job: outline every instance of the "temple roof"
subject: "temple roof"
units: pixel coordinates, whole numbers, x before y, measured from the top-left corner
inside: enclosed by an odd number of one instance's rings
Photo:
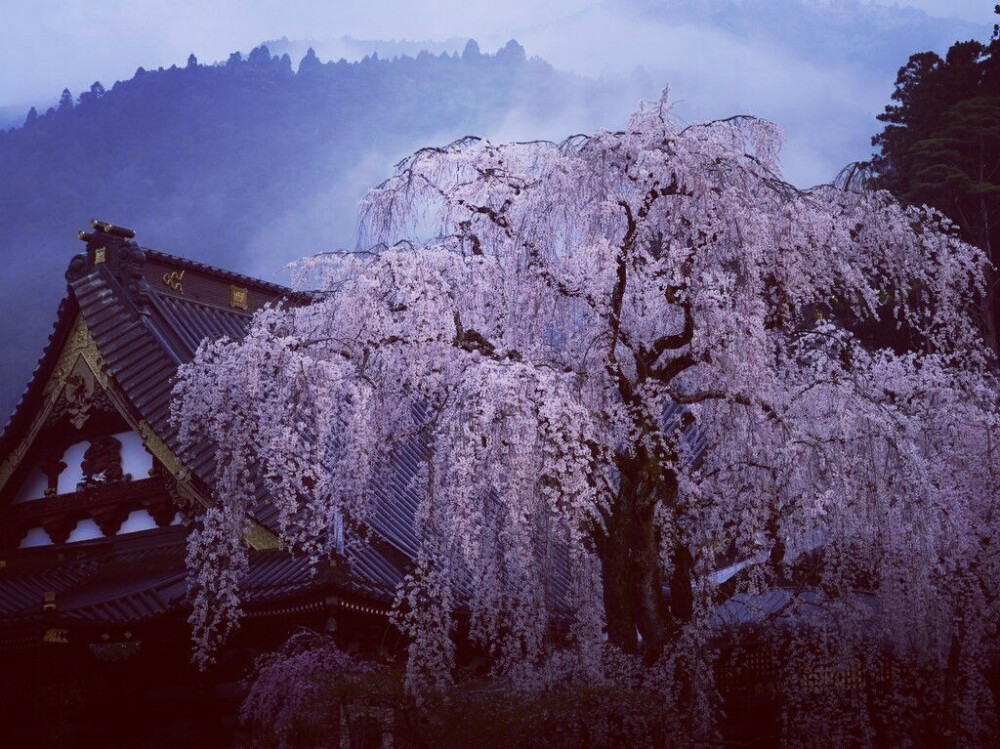
[[[31,452],[53,401],[53,393],[66,386],[68,353],[84,356],[125,425],[142,436],[143,445],[157,460],[166,479],[176,482],[176,493],[193,503],[209,504],[214,470],[214,445],[207,443],[183,451],[170,418],[171,393],[177,366],[191,360],[203,339],[224,336],[238,338],[245,335],[254,311],[279,300],[296,301],[296,295],[284,287],[139,246],[131,231],[94,220],[92,231],[80,233],[87,250],[72,259],[66,272],[67,291],[42,358],[0,438],[0,520],[22,506],[11,504],[12,489],[4,483],[23,479]],[[176,609],[185,597],[184,529],[175,526],[141,533],[127,543],[111,538],[31,549],[0,549],[0,624],[40,617],[42,593],[54,594],[59,621],[94,622],[141,621]],[[395,491],[376,516],[376,540],[349,560],[349,570],[332,582],[328,577],[310,575],[308,563],[280,550],[251,553],[251,570],[244,584],[252,605],[332,585],[345,594],[384,601],[392,595],[414,548],[411,526],[413,498]],[[276,547],[277,514],[261,488],[252,513],[258,525],[247,541],[257,550]],[[28,504],[50,502],[49,496]],[[74,555],[59,552],[72,547]]]
[[[0,455],[6,455],[23,436],[27,421],[80,311],[89,325],[99,327],[105,347],[111,342],[108,337],[129,336],[104,354],[109,355],[140,341],[143,347],[126,359],[118,355],[116,362],[123,371],[115,371],[116,377],[126,377],[134,386],[136,372],[149,364],[171,363],[170,374],[179,363],[190,360],[202,338],[222,335],[243,336],[254,311],[267,303],[293,294],[285,287],[140,246],[134,240],[134,232],[94,220],[94,232],[81,232],[79,237],[87,243],[85,252],[73,257],[66,272],[69,292],[60,304],[49,341],[29,383],[0,437]],[[169,376],[156,387],[160,407],[170,392]]]

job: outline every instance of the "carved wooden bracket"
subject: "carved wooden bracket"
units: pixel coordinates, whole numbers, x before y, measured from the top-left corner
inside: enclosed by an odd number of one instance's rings
[[[48,458],[39,461],[39,468],[46,477],[47,481],[47,485],[44,491],[46,497],[54,496],[58,490],[58,477],[67,466],[66,463],[54,458]]]
[[[67,513],[52,516],[45,521],[42,526],[53,542],[57,544],[65,543],[73,529],[75,528],[77,521],[71,514]]]
[[[161,495],[156,497],[152,497],[142,503],[144,507],[160,528],[169,524],[173,521],[178,509],[169,496]]]
[[[125,505],[119,505],[103,508],[93,514],[93,518],[100,529],[105,536],[111,536],[116,534],[129,514],[129,508]]]
[[[171,504],[161,478],[155,477],[124,483],[101,484],[86,490],[12,505],[8,509],[4,524],[0,525],[0,546],[16,546],[29,529],[40,526],[46,530],[55,543],[64,543],[79,521],[90,518],[94,520],[105,535],[117,532],[131,511],[163,503],[167,505]],[[167,522],[173,519],[172,511]]]

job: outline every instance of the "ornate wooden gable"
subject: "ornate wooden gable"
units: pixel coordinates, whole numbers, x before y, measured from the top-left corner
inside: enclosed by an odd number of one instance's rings
[[[202,338],[219,335],[242,336],[252,310],[285,293],[285,289],[138,247],[131,231],[94,220],[91,232],[80,232],[87,251],[73,258],[66,273],[70,294],[62,304],[49,348],[3,436],[0,469],[0,548],[65,543],[177,523],[179,512],[207,499],[206,464],[211,452],[197,456],[201,475],[186,468],[170,445],[175,434],[169,422],[170,382],[178,364],[191,358]],[[268,534],[260,527],[250,536],[256,546],[274,545]]]
[[[179,496],[161,461],[154,456],[120,404],[120,396],[109,389],[109,377],[101,355],[81,315],[77,313],[52,371],[48,376],[27,433],[0,466],[0,545],[4,548],[64,543],[113,536],[122,531],[142,530],[176,522],[179,509],[171,495]]]
[[[146,620],[182,608],[186,591],[184,556],[186,529],[180,524],[210,498],[212,445],[201,446],[184,462],[177,456],[176,433],[168,419],[173,375],[180,363],[190,360],[202,339],[215,335],[243,336],[253,310],[287,293],[287,289],[140,247],[131,231],[96,221],[80,238],[86,242],[85,252],[73,257],[66,272],[67,296],[61,303],[52,335],[32,379],[0,438],[0,640],[41,624]],[[255,561],[249,584],[257,585],[259,599],[292,595],[315,583],[307,565],[283,555]],[[247,541],[256,549],[277,548],[276,537],[260,523],[247,534]],[[158,548],[159,565],[135,567],[134,554],[150,554]],[[274,576],[275,563],[283,572]]]

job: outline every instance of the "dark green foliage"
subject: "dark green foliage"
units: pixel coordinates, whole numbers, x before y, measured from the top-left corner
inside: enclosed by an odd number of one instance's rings
[[[933,205],[960,226],[963,239],[981,247],[996,266],[1000,260],[1000,35],[996,30],[988,45],[975,41],[956,42],[943,59],[931,51],[913,55],[898,73],[893,101],[877,119],[885,123],[885,129],[871,140],[880,151],[873,161],[876,183],[892,192],[903,201]],[[1000,296],[996,289],[997,274],[992,270],[983,314],[986,337],[996,350],[1000,328]]]

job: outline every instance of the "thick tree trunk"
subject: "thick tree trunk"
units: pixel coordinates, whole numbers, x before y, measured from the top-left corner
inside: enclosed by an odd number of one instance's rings
[[[681,545],[672,555],[674,570],[670,583],[672,604],[668,607],[664,587],[665,579],[660,557],[660,535],[655,516],[657,506],[661,501],[674,502],[677,489],[676,477],[671,473],[661,474],[654,480],[645,469],[646,461],[631,461],[624,468],[620,488],[606,523],[605,531],[598,539],[597,548],[601,563],[605,610],[609,641],[626,652],[639,653],[649,662],[658,658],[679,623],[690,617],[692,605],[691,584],[691,554]]]
[[[631,600],[632,590],[631,539],[632,521],[630,504],[626,492],[620,492],[606,521],[605,532],[599,537],[597,546],[602,568],[602,582],[607,630],[609,642],[630,653],[635,653],[638,649],[637,627]]]

